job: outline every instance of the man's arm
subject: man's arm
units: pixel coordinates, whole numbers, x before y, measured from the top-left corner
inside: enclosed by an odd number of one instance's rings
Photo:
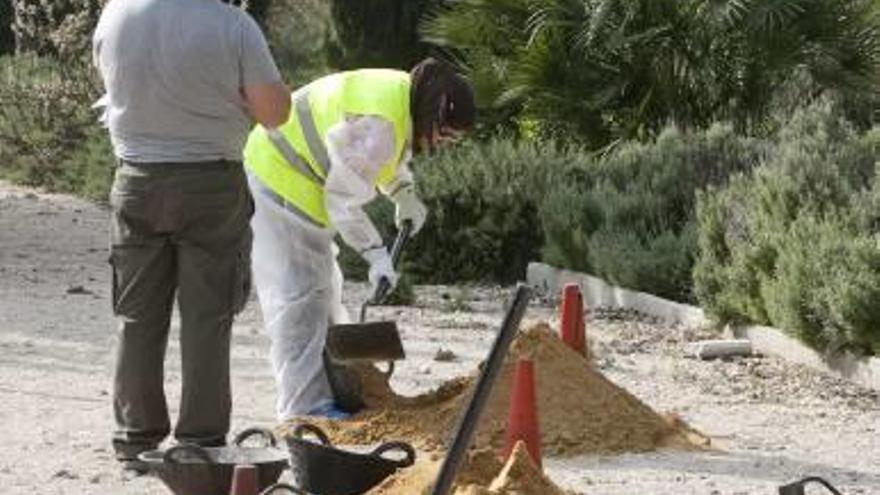
[[[267,128],[275,128],[288,121],[291,105],[290,91],[284,83],[280,82],[265,84],[254,84],[246,85],[243,90],[250,114],[255,121]]]
[[[251,117],[258,123],[268,128],[275,128],[286,122],[289,116],[291,104],[290,99],[290,91],[283,81],[269,49],[267,42],[260,29],[250,16],[241,12],[242,25],[241,54],[240,62],[242,71],[241,82],[241,91]]]

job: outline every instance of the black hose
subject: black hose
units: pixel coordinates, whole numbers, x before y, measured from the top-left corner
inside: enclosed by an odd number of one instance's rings
[[[828,481],[818,476],[809,476],[790,484],[779,487],[779,495],[805,495],[804,486],[809,483],[817,483],[822,485],[829,491],[835,495],[844,495],[839,491]]]

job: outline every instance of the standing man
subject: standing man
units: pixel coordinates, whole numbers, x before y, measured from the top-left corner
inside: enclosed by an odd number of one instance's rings
[[[374,287],[383,276],[394,285],[397,278],[388,250],[362,207],[375,197],[377,187],[396,204],[396,222],[412,221],[414,234],[422,227],[428,212],[419,199],[407,164],[412,152],[430,151],[445,142],[454,140],[473,125],[475,114],[474,94],[469,84],[448,64],[429,57],[409,72],[383,69],[367,69],[338,73],[317,80],[293,93],[294,109],[289,120],[275,131],[259,125],[250,135],[244,154],[256,207],[253,225],[255,237],[253,258],[255,283],[271,344],[270,354],[279,390],[277,415],[283,421],[302,414],[344,419],[351,412],[335,401],[322,359],[329,320],[346,322],[341,302],[342,275],[335,260],[333,237],[337,233],[370,264],[369,278]]]
[[[100,104],[119,164],[111,193],[111,250],[113,309],[121,322],[112,399],[117,427],[113,437],[114,452],[126,469],[143,470],[137,454],[156,447],[172,431],[164,392],[164,360],[173,305],[176,297],[181,321],[182,392],[174,438],[211,447],[224,444],[230,423],[231,399],[229,370],[231,326],[234,314],[244,306],[249,292],[252,202],[240,156],[253,120],[271,129],[287,120],[291,101],[260,29],[245,12],[215,0],[119,0],[107,2],[93,37],[94,58],[107,91]]]

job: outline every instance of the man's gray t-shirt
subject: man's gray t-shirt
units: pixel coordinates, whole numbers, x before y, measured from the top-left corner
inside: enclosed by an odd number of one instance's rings
[[[241,10],[216,0],[111,0],[105,7],[93,37],[94,58],[104,81],[107,94],[98,104],[105,106],[104,120],[109,128],[115,152],[119,158],[136,163],[209,161],[219,159],[240,160],[244,144],[252,124],[242,91],[244,85],[280,82],[280,76],[262,33],[252,18]]]

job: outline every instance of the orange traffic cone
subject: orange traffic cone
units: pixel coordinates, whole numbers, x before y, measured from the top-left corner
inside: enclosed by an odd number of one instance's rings
[[[527,359],[519,359],[516,365],[512,382],[509,415],[502,454],[505,459],[509,457],[518,441],[523,441],[531,458],[540,469],[541,465],[541,443],[538,422],[533,360]]]
[[[259,491],[257,476],[257,468],[253,465],[236,465],[234,471],[231,487],[230,495],[258,495]]]
[[[576,284],[571,283],[565,285],[563,291],[563,298],[561,308],[561,339],[571,348],[580,354],[586,356],[586,340],[585,331],[583,298],[579,286]]]

